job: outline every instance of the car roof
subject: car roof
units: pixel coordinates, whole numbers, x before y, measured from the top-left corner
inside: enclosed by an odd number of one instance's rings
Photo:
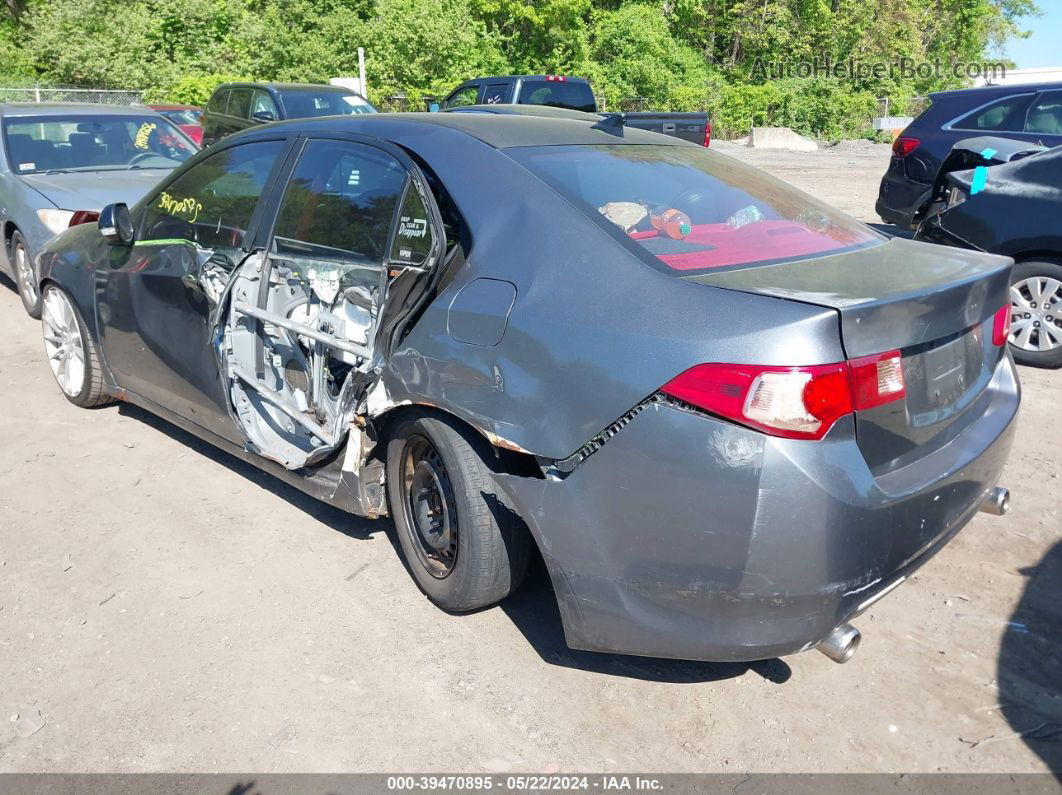
[[[538,74],[534,75],[520,74],[518,75],[486,76],[474,78],[463,82],[475,82],[495,80],[513,80],[517,79],[538,80],[544,80],[548,78],[561,78],[560,82],[588,82],[586,78],[582,77],[551,74]]]
[[[568,108],[544,105],[495,103],[487,104],[468,105],[445,109],[441,112],[454,113],[478,113],[519,115],[586,120],[596,123],[601,121],[602,114],[579,111]]]
[[[142,106],[109,105],[94,103],[4,103],[0,104],[0,116],[12,117],[19,116],[40,116],[81,114],[88,115],[135,115],[142,116],[150,110]]]
[[[974,88],[958,89],[944,91],[932,92],[929,96],[934,99],[943,98],[953,98],[967,96],[972,98],[996,94],[1026,94],[1049,90],[1062,90],[1062,82],[1051,82],[1002,85],[988,85]]]
[[[198,106],[178,104],[149,104],[144,107],[156,110],[201,110]]]
[[[261,126],[236,135],[243,136],[260,131],[265,134],[282,129],[295,129],[304,133],[351,132],[397,141],[410,136],[411,141],[424,134],[426,127],[445,128],[463,133],[496,148],[557,145],[620,145],[631,144],[669,146],[700,146],[681,139],[647,131],[611,125],[601,119],[586,120],[524,115],[512,115],[489,113],[412,113],[370,114],[294,119]]]
[[[224,88],[257,88],[282,92],[286,91],[299,90],[329,91],[338,93],[355,94],[351,89],[341,86],[326,84],[298,83],[263,82],[230,82],[219,85],[215,91]]]

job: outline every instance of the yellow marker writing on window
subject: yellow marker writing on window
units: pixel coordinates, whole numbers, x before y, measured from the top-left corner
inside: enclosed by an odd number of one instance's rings
[[[145,122],[140,125],[134,139],[134,146],[139,149],[147,150],[151,133],[157,128],[157,124],[153,122]]]
[[[158,203],[158,207],[170,215],[183,218],[193,223],[197,220],[199,214],[203,208],[202,204],[190,197],[182,199],[173,196],[164,191],[160,195]]]

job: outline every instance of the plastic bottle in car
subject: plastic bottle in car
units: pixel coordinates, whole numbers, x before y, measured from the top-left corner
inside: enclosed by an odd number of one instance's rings
[[[732,228],[737,229],[749,224],[754,223],[763,219],[763,214],[756,205],[749,205],[737,211],[727,219],[727,225]]]

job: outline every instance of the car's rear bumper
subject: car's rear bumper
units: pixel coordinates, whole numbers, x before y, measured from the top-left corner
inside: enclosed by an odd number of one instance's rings
[[[875,204],[875,211],[884,221],[908,229],[914,222],[916,216],[929,199],[932,189],[931,185],[908,179],[901,170],[890,169],[880,181],[879,196]]]
[[[575,648],[652,656],[725,661],[764,659],[807,649],[934,554],[969,521],[1000,476],[1010,445],[1020,393],[1012,363],[1006,357],[996,372],[985,414],[953,441],[916,463],[877,479],[870,473],[855,441],[850,417],[819,442],[776,439],[664,403],[651,403],[566,478],[538,480],[501,476],[504,487],[537,538],[557,594],[568,644]]]
[[[943,224],[946,213],[945,212],[926,219],[920,223],[913,239],[934,244],[977,250],[974,246],[946,229]]]

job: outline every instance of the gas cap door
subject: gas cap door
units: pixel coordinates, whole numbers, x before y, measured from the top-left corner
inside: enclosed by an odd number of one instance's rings
[[[506,329],[508,318],[517,296],[516,286],[509,281],[486,278],[477,278],[464,286],[453,299],[448,312],[447,324],[449,335],[456,341],[482,347],[493,347],[500,342]]]

